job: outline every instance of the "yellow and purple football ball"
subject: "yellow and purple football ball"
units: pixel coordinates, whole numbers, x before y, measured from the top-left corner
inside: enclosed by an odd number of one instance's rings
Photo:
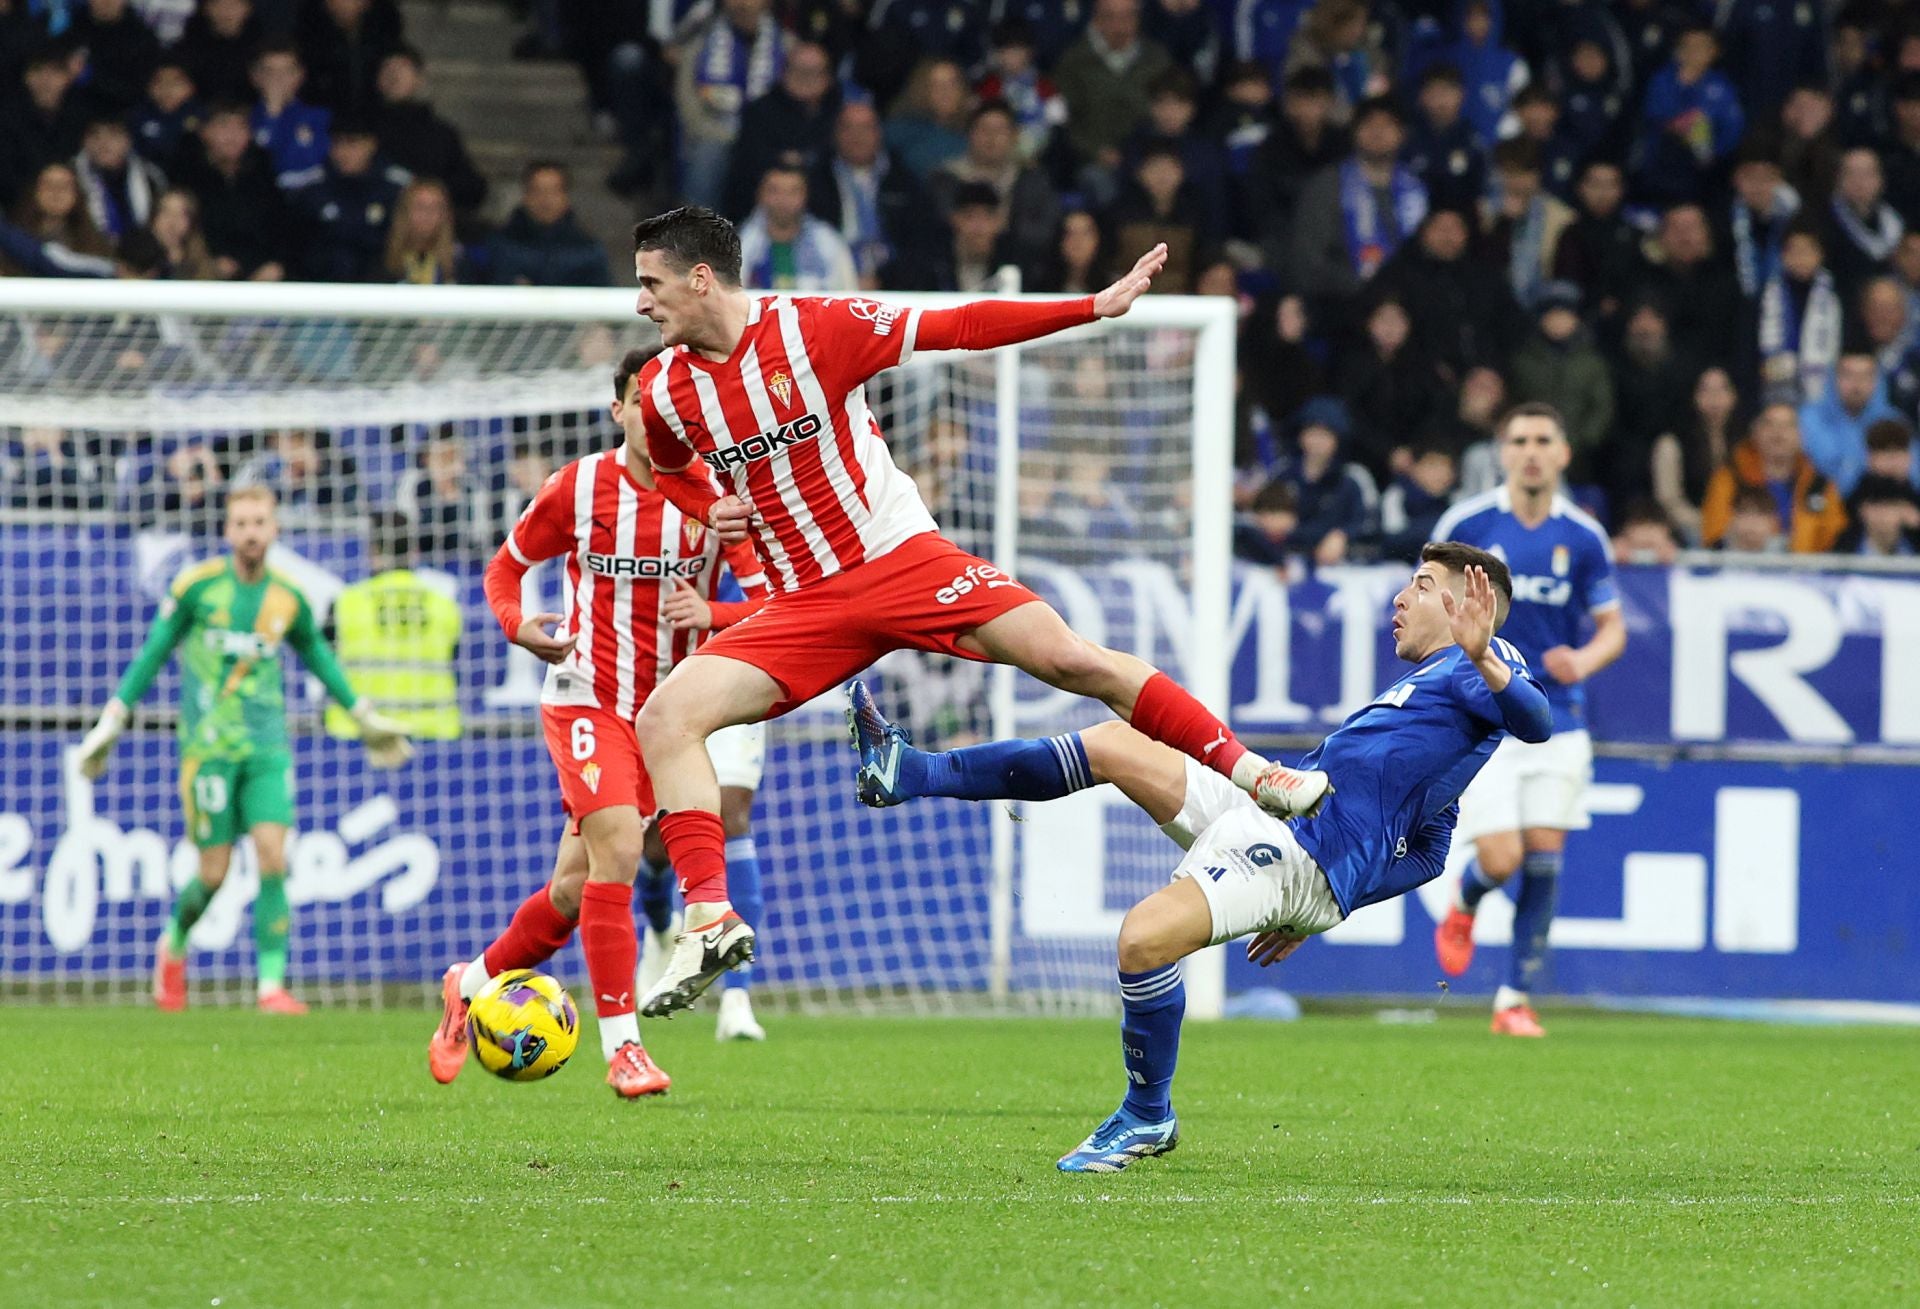
[[[467,1026],[471,1049],[487,1072],[510,1081],[533,1081],[550,1076],[564,1065],[577,1047],[580,1025],[575,1005],[565,989],[554,978],[529,969],[509,971],[491,979],[469,1003]]]

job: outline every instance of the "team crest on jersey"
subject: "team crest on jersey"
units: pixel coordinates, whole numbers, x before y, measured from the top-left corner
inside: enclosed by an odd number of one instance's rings
[[[682,529],[683,547],[682,554],[687,555],[700,553],[702,540],[706,529],[704,524],[698,520],[689,518],[684,520]]]
[[[783,370],[776,370],[768,380],[767,385],[782,408],[790,407],[792,392],[792,378]]]
[[[597,795],[599,782],[602,775],[602,768],[595,762],[589,761],[581,768],[581,778],[591,793]]]
[[[1551,559],[1551,570],[1555,576],[1566,577],[1570,568],[1570,550],[1563,544],[1553,547]]]

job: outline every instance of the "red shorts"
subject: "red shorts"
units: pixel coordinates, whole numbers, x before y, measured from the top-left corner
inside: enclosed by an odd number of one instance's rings
[[[935,533],[922,533],[883,555],[800,590],[776,595],[763,608],[699,646],[697,654],[725,656],[756,666],[779,683],[785,695],[769,716],[777,716],[838,685],[893,650],[910,648],[984,661],[984,656],[960,648],[960,639],[991,620],[1040,598],[1009,575]]]
[[[541,714],[550,755],[558,772],[563,805],[576,834],[580,818],[597,810],[623,805],[636,806],[644,820],[655,812],[653,789],[643,763],[633,723],[608,710],[586,706],[542,705]]]

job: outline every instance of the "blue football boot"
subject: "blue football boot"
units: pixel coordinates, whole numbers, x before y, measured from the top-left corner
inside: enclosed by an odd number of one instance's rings
[[[1167,1154],[1177,1147],[1179,1136],[1177,1118],[1171,1114],[1162,1121],[1149,1121],[1136,1116],[1123,1107],[1101,1125],[1075,1149],[1058,1160],[1057,1167],[1062,1172],[1114,1173],[1123,1170],[1137,1159]]]
[[[863,681],[856,680],[850,684],[847,717],[851,740],[862,761],[856,776],[857,796],[861,803],[874,809],[896,806],[913,797],[898,788],[898,775],[902,756],[911,748],[907,733],[882,715],[871,692]]]

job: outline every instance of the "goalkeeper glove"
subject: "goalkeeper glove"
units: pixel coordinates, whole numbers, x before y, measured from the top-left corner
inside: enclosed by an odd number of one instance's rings
[[[387,769],[399,767],[412,759],[413,750],[405,725],[396,720],[380,714],[369,700],[362,699],[355,706],[352,715],[360,727],[361,738],[370,763],[377,768]]]
[[[126,705],[115,697],[104,707],[97,722],[80,744],[80,765],[83,775],[90,779],[97,779],[105,773],[109,754],[126,725],[130,715]]]

